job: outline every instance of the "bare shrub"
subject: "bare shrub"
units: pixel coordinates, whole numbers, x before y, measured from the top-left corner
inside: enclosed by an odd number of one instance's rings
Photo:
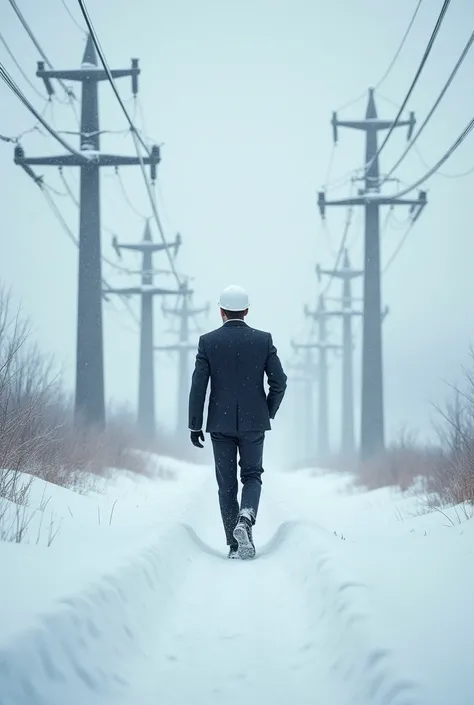
[[[466,372],[467,390],[463,392],[456,388],[453,401],[448,403],[444,409],[437,408],[445,424],[437,426],[439,436],[444,451],[427,484],[427,489],[438,498],[440,504],[458,504],[462,502],[474,503],[474,380],[470,372]]]
[[[108,408],[108,423],[105,429],[79,423],[74,413],[73,399],[65,395],[51,359],[43,355],[30,340],[30,328],[20,309],[13,306],[11,294],[0,286],[0,497],[5,500],[0,510],[5,515],[10,503],[18,507],[28,507],[30,482],[25,475],[34,476],[82,493],[100,489],[100,478],[106,476],[110,469],[126,470],[143,475],[158,474],[168,480],[173,474],[155,466],[146,451],[185,460],[203,462],[210,460],[210,442],[202,453],[192,447],[186,429],[181,435],[165,434],[161,430],[153,440],[145,438],[137,428],[135,417],[127,407]],[[19,530],[8,535],[23,535]]]
[[[85,492],[98,487],[93,478],[105,476],[110,469],[126,470],[143,475],[151,475],[148,458],[135,450],[140,448],[140,439],[133,420],[123,416],[110,413],[106,429],[78,423],[74,416],[72,404],[61,401],[57,406],[50,409],[50,427],[54,429],[49,443],[35,459],[34,464],[30,466],[29,471],[47,481],[73,489],[79,492]]]
[[[27,467],[36,453],[48,443],[51,434],[38,422],[41,407],[48,401],[53,390],[49,378],[49,363],[42,357],[34,346],[27,345],[29,334],[28,325],[21,317],[19,308],[12,314],[10,294],[0,287],[0,496],[17,504],[24,505],[28,487],[22,480],[19,471]]]
[[[386,486],[397,486],[403,490],[410,488],[417,479],[421,478],[425,502],[429,509],[461,504],[474,505],[474,363],[471,369],[464,369],[464,389],[453,387],[454,393],[452,399],[443,407],[436,407],[440,420],[436,425],[439,441],[437,445],[431,447],[420,445],[413,434],[403,431],[397,442],[390,445],[387,450],[371,460],[357,464],[355,471],[356,481],[370,489]],[[471,350],[471,357],[474,362],[474,354]],[[469,514],[467,508],[465,514]]]
[[[30,340],[30,329],[19,308],[14,311],[11,294],[0,286],[0,496],[19,504],[23,503],[17,492],[17,482],[21,471],[79,491],[87,491],[91,484],[90,476],[103,475],[107,468],[125,469],[142,474],[149,474],[147,458],[132,449],[140,447],[140,439],[129,413],[112,410],[106,430],[78,424],[74,418],[73,405],[62,391],[58,375],[54,374],[52,360],[44,356]]]

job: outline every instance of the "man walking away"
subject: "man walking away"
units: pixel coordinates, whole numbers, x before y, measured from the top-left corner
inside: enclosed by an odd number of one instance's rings
[[[214,455],[220,507],[230,558],[252,558],[256,555],[251,529],[256,522],[261,490],[262,463],[265,432],[271,429],[270,420],[274,419],[285,393],[287,380],[270,334],[250,327],[244,321],[249,305],[247,293],[239,286],[231,285],[221,293],[219,304],[223,326],[200,337],[189,398],[189,425],[192,443],[197,447],[203,448],[203,414],[208,381],[211,382],[206,431],[211,434]],[[237,453],[238,451],[242,492],[240,511],[238,502]],[[265,394],[263,375],[267,375],[269,394]]]

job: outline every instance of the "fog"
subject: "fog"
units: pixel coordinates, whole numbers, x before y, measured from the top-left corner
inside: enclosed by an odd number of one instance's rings
[[[210,316],[198,319],[202,332],[219,325],[218,294],[229,283],[242,284],[252,297],[248,323],[271,332],[285,365],[292,355],[291,340],[307,340],[310,326],[302,311],[305,303],[315,308],[318,291],[315,263],[332,268],[346,217],[346,209],[327,209],[327,232],[321,229],[316,197],[327,179],[332,150],[331,112],[365,92],[359,101],[339,112],[340,118],[355,119],[364,117],[368,87],[376,84],[389,66],[415,6],[412,0],[393,2],[335,0],[331,3],[309,0],[222,3],[217,0],[157,2],[151,0],[103,2],[89,0],[87,6],[111,68],[129,68],[131,56],[140,59],[139,107],[126,103],[145,135],[163,147],[159,171],[159,209],[170,241],[179,230],[184,240],[177,262],[178,270],[192,277],[195,305],[210,303]],[[424,437],[431,435],[432,405],[448,395],[447,381],[456,382],[469,358],[472,324],[474,242],[469,230],[474,172],[459,179],[434,175],[427,184],[428,204],[382,283],[383,304],[391,308],[383,326],[385,398],[387,435],[392,439],[403,425],[416,430]],[[35,340],[63,367],[66,386],[73,389],[75,370],[77,283],[77,251],[62,230],[38,188],[13,161],[13,144],[0,142],[3,237],[0,277],[13,291],[33,323]],[[404,184],[419,179],[434,164],[458,136],[474,111],[472,84],[474,57],[471,53],[414,149],[395,173]],[[139,332],[119,300],[104,304],[106,398],[137,405]],[[474,18],[474,4],[460,0],[450,7],[432,53],[408,105],[420,124],[438,95],[470,33]],[[86,40],[59,0],[23,1],[22,10],[56,69],[79,67]],[[443,2],[423,3],[403,51],[376,97],[379,116],[393,119],[400,104],[412,80]],[[123,240],[140,240],[145,221],[126,203],[113,169],[101,170],[102,224]],[[134,154],[126,122],[108,84],[100,87],[100,129],[124,132],[101,136],[101,149],[114,153]],[[156,403],[159,423],[172,429],[176,418],[177,359],[161,352],[156,361]],[[45,86],[34,76],[39,55],[9,6],[2,9],[2,33],[24,70],[42,94]],[[59,100],[46,107],[18,72],[2,46],[2,61],[34,104],[58,130],[77,130],[74,115],[58,88]],[[364,164],[364,134],[341,128],[328,181]],[[0,134],[13,137],[34,126],[34,119],[2,83]],[[340,358],[330,356],[330,430],[334,448],[340,436]],[[139,168],[119,169],[129,198],[140,215],[151,215]],[[396,208],[382,236],[382,263],[387,262],[403,235],[409,209]],[[474,166],[474,139],[471,135],[441,171],[454,176]],[[33,132],[21,139],[26,155],[60,154],[63,149],[48,136]],[[363,211],[356,208],[348,239],[352,266],[362,267]],[[381,173],[392,167],[406,144],[406,129],[396,129],[382,153]],[[294,439],[294,398],[277,422],[280,446]],[[78,232],[78,210],[68,196],[53,196],[72,231]],[[164,320],[156,300],[155,344],[174,342],[170,321]],[[117,287],[139,283],[104,266],[103,275]],[[360,331],[355,351],[355,400],[358,419],[360,376]],[[62,193],[64,188],[56,168],[41,168],[47,183]],[[102,232],[103,254],[115,260],[109,233]],[[123,99],[131,98],[130,78],[117,81]],[[64,175],[77,195],[78,170],[68,169]],[[335,320],[329,324],[331,342],[340,342],[340,327]],[[347,183],[327,196],[341,199],[350,192]],[[79,26],[84,26],[76,2],[67,3]],[[167,267],[166,255],[156,255],[156,267]],[[135,268],[139,261],[130,253],[125,261]],[[331,296],[339,294],[339,283],[333,282]],[[391,194],[398,186],[392,182],[384,187]],[[361,295],[359,282],[353,288],[356,297]],[[138,315],[138,300],[131,303]]]

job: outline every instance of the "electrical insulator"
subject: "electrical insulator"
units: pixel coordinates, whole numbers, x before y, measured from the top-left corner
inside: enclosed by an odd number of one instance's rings
[[[411,139],[415,125],[416,121],[415,119],[415,115],[413,111],[410,112],[408,131],[407,138],[408,142]]]
[[[332,117],[331,123],[333,128],[333,138],[334,144],[337,144],[338,139],[337,122],[337,116],[336,112],[333,112]]]
[[[156,167],[160,160],[160,148],[156,145],[152,145],[151,152],[150,156],[151,160],[150,166],[151,180],[156,182],[157,171]]]
[[[25,153],[23,148],[19,145],[16,145],[14,149],[14,159],[15,163],[17,163],[23,160],[25,156]]]
[[[324,219],[325,215],[325,195],[324,191],[320,191],[319,193],[318,191],[318,205],[320,212],[322,218]]]
[[[132,57],[131,61],[132,71],[133,71],[132,76],[132,92],[134,96],[136,96],[138,92],[138,76],[139,70],[138,66],[139,60],[135,58],[133,59]]]

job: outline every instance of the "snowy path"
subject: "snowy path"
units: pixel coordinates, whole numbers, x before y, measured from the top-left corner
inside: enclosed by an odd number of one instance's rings
[[[268,472],[256,531],[257,557],[256,561],[227,561],[213,473],[188,467],[184,482],[134,484],[127,504],[129,484],[117,506],[113,524],[93,525],[100,500],[102,516],[109,516],[117,491],[106,497],[75,498],[63,492],[65,504],[63,541],[41,551],[34,545],[5,545],[2,552],[8,595],[16,594],[14,605],[4,604],[0,642],[0,705],[181,705],[263,705],[446,705],[442,667],[436,688],[429,687],[433,678],[427,669],[434,659],[423,660],[427,650],[422,628],[411,628],[411,642],[402,637],[408,626],[405,613],[414,584],[395,579],[390,562],[393,551],[386,552],[387,538],[374,538],[371,518],[359,542],[352,537],[358,521],[367,515],[375,495],[338,495],[339,479],[320,479]],[[397,521],[393,529],[424,550],[417,554],[416,563],[428,555],[425,546],[428,518],[422,520],[417,537],[411,524]],[[470,668],[463,666],[455,705],[470,705]],[[467,549],[474,525],[449,534],[452,549]],[[374,592],[371,585],[379,580],[378,565],[394,584],[392,592]],[[392,507],[384,498],[376,525],[387,523]],[[24,567],[38,560],[29,580],[18,580]],[[452,574],[460,575],[455,551],[450,549]],[[439,556],[434,553],[432,575],[438,574]],[[416,573],[414,564],[405,569],[409,578]],[[427,595],[427,584],[418,580],[422,594]],[[35,589],[20,591],[34,579]],[[75,537],[73,559],[68,546]],[[433,633],[433,652],[440,645]]]
[[[292,576],[288,566],[272,545],[262,549],[258,560],[250,562],[228,561],[222,556],[206,553],[195,543],[190,564],[167,618],[156,617],[156,637],[150,645],[146,662],[140,663],[132,678],[130,695],[123,703],[182,705],[191,702],[195,705],[218,704],[237,705],[244,702],[270,702],[274,705],[288,705],[291,701],[303,705],[330,703],[342,705],[353,701],[328,673],[325,632],[313,633],[310,610],[300,586]],[[203,514],[212,514],[210,503],[213,496]]]

